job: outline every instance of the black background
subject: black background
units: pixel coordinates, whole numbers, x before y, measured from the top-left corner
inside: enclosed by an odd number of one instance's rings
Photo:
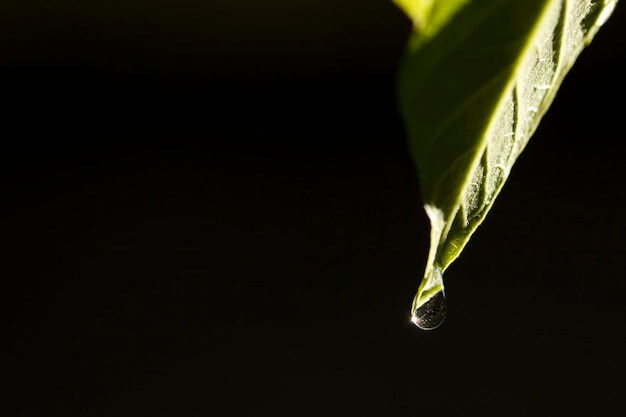
[[[98,1],[12,1],[0,5],[0,56],[3,236],[2,295],[7,392],[12,416],[205,416],[209,415],[332,416],[496,415],[501,416],[605,415],[623,405],[626,335],[623,192],[626,178],[622,151],[625,83],[624,5],[620,5],[566,78],[553,105],[520,159],[489,216],[446,276],[449,313],[442,328],[424,333],[408,322],[409,308],[426,259],[429,229],[394,99],[394,73],[410,30],[409,21],[388,1]]]

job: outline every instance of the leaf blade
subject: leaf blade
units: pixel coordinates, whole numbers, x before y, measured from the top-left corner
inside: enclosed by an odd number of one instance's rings
[[[503,1],[477,0],[462,4],[437,32],[424,34],[417,26],[412,36],[398,76],[398,95],[400,108],[407,130],[411,153],[417,169],[423,203],[431,224],[431,243],[423,279],[413,302],[412,314],[438,291],[443,290],[441,275],[460,254],[476,229],[484,220],[516,161],[549,108],[564,78],[580,54],[611,14],[618,0],[593,1],[589,0],[551,0]]]

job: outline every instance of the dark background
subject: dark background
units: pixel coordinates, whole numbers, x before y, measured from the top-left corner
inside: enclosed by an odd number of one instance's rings
[[[446,276],[449,309],[447,321],[436,331],[422,332],[408,322],[409,308],[426,260],[429,228],[420,203],[417,181],[394,100],[394,73],[410,30],[408,19],[388,1],[122,1],[3,1],[0,10],[0,78],[2,165],[2,305],[5,309],[3,373],[11,416],[340,416],[491,415],[504,416],[605,415],[623,408],[626,335],[623,196],[624,175],[625,9],[621,3],[567,77],[553,105],[520,159],[489,216]]]

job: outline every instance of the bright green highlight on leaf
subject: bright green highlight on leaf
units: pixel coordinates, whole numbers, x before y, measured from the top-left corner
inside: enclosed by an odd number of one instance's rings
[[[431,0],[394,0],[414,22],[414,30],[398,74],[398,100],[408,135],[412,156],[418,172],[422,200],[431,224],[430,248],[424,275],[412,306],[412,315],[443,289],[441,275],[459,255],[478,226],[484,219],[506,180],[514,164],[551,104],[562,81],[583,49],[590,43],[600,27],[612,13],[618,0]]]
[[[426,0],[393,0],[412,20],[416,28],[423,36],[431,36],[453,16],[455,12],[461,8],[466,3],[471,0],[454,0],[450,1]]]

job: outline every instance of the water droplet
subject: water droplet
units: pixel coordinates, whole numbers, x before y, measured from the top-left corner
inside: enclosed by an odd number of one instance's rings
[[[431,330],[436,328],[442,324],[446,316],[447,310],[447,303],[443,289],[436,293],[429,299],[414,311],[411,321],[419,328],[425,330]]]
[[[426,271],[419,288],[413,303],[411,321],[419,328],[425,330],[431,330],[440,326],[443,322],[446,316],[447,310],[447,302],[445,297],[442,271],[439,266],[434,266]]]

